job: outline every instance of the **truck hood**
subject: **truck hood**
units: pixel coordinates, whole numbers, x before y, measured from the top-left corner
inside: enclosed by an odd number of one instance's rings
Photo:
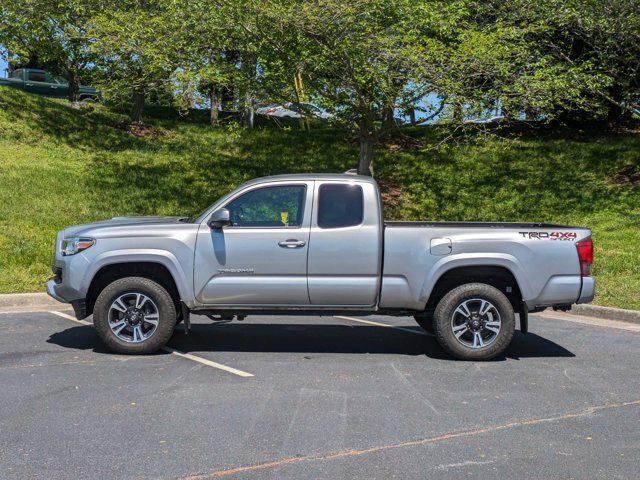
[[[84,85],[80,85],[79,88],[79,92],[82,93],[98,93],[98,91],[96,88],[89,86]]]
[[[64,238],[68,238],[81,235],[93,230],[114,227],[127,227],[159,225],[176,224],[182,224],[186,223],[187,217],[183,217],[175,216],[171,217],[165,216],[124,216],[120,217],[116,217],[106,220],[68,227],[64,229]]]

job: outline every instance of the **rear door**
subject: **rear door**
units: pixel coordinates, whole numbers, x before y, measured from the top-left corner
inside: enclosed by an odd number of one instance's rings
[[[312,203],[313,181],[287,181],[255,185],[241,191],[222,206],[229,210],[232,224],[220,230],[212,230],[204,223],[200,226],[196,247],[194,282],[197,300],[204,304],[219,305],[272,306],[304,306],[309,304],[306,273]]]
[[[377,189],[373,183],[347,180],[342,181],[316,181],[314,209],[312,221],[308,263],[308,286],[311,305],[334,306],[352,306],[363,307],[375,305],[379,288],[382,244],[381,217]]]
[[[25,83],[25,89],[27,92],[34,93],[41,95],[52,95],[49,85],[46,81],[46,74],[44,71],[36,70],[28,70],[26,74]]]

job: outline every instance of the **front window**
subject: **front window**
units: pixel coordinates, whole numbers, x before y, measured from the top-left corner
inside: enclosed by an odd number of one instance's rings
[[[14,79],[18,79],[22,80],[23,76],[23,71],[20,69],[13,71],[10,78]]]
[[[268,227],[277,228],[298,227],[302,225],[306,187],[301,185],[264,187],[252,190],[238,197],[226,205],[230,213],[231,224],[235,227]]]
[[[60,85],[64,85],[68,83],[66,79],[64,77],[57,75],[47,75],[47,81],[51,83],[55,83]]]

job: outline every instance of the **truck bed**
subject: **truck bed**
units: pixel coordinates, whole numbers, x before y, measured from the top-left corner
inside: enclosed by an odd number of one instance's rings
[[[451,221],[384,221],[384,227],[426,227],[477,228],[504,228],[525,229],[523,228],[533,229],[537,228],[542,229],[556,228],[569,229],[580,229],[580,227],[568,226],[559,224],[537,223],[503,222],[473,222]]]

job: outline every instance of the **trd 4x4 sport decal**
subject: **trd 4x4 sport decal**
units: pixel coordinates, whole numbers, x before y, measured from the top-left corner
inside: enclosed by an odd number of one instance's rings
[[[538,240],[547,239],[552,240],[571,241],[575,241],[577,237],[577,232],[567,232],[555,231],[553,232],[518,232],[522,237],[532,239],[540,239]]]

